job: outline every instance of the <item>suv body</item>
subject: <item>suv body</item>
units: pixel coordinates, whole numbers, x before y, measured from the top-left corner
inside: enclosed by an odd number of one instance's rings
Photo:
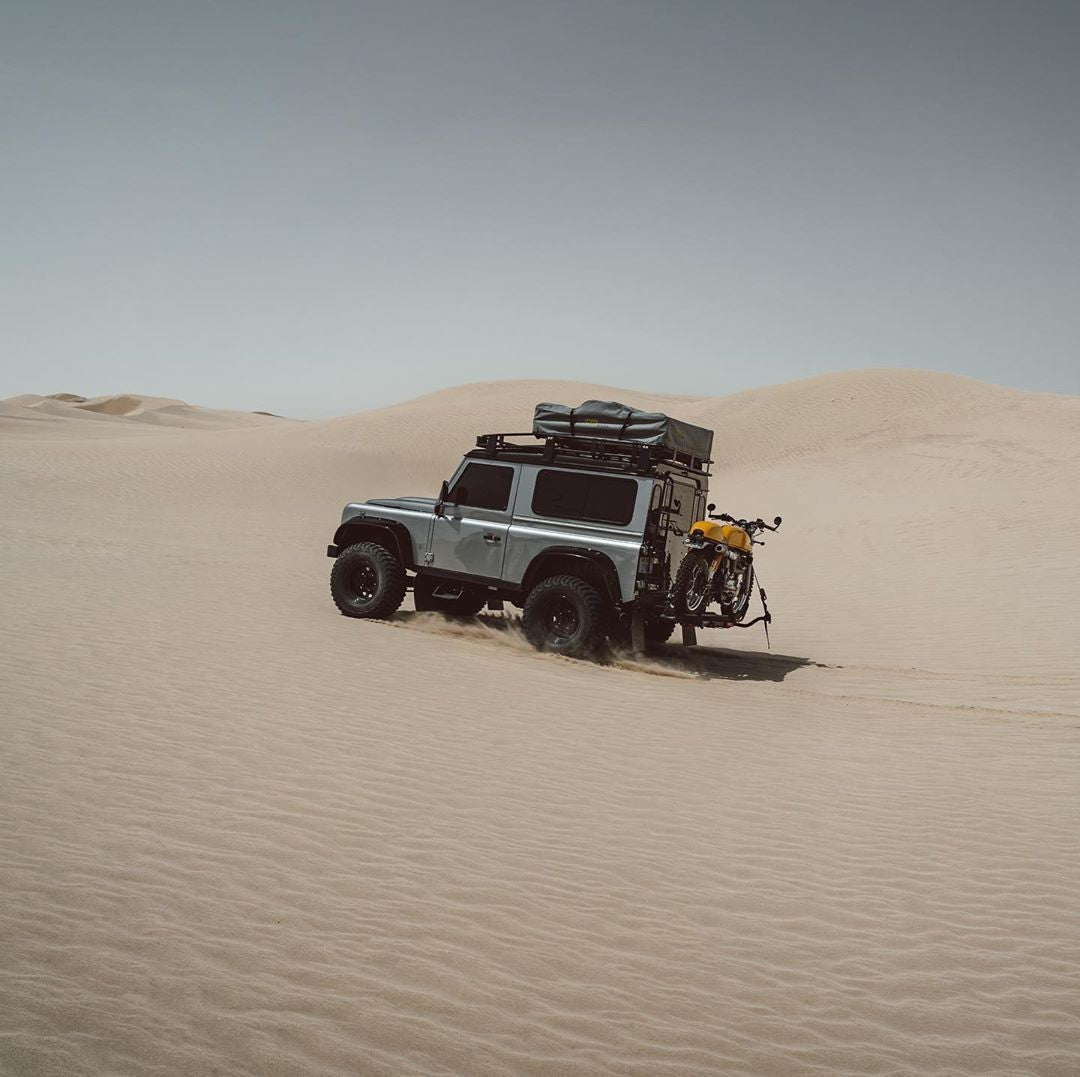
[[[414,587],[418,608],[439,608],[457,599],[476,612],[484,602],[498,609],[503,599],[522,606],[538,584],[556,577],[582,580],[601,596],[609,632],[618,622],[630,627],[635,611],[652,623],[674,621],[669,599],[673,574],[682,555],[682,537],[704,513],[708,489],[707,461],[668,459],[645,447],[577,439],[522,445],[506,440],[514,435],[480,435],[477,448],[467,453],[437,498],[403,497],[347,504],[327,555],[336,558],[355,545],[373,543],[386,549],[405,571],[406,586]]]

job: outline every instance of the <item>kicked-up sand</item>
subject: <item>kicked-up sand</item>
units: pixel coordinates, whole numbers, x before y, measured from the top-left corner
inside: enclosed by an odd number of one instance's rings
[[[0,1074],[1077,1074],[1080,1057],[1080,399],[1009,391],[951,377],[900,370],[827,376],[724,398],[663,397],[572,383],[506,382],[464,387],[340,419],[306,424],[143,397],[24,396],[0,406]],[[512,616],[487,615],[467,626],[404,610],[387,623],[348,621],[329,602],[326,548],[345,500],[434,491],[479,430],[527,428],[536,400],[579,401],[594,394],[663,410],[717,430],[712,497],[723,511],[786,520],[757,556],[775,619],[770,652],[758,631],[701,634],[702,647],[595,665],[536,654],[523,644]]]

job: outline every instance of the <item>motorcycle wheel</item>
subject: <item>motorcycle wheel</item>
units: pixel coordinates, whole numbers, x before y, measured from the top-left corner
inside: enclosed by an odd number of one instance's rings
[[[721,601],[720,605],[722,613],[736,622],[740,622],[746,615],[752,593],[754,578],[754,573],[752,565],[747,565],[738,589],[731,601]]]
[[[672,590],[672,600],[677,616],[696,616],[704,612],[712,597],[712,591],[710,575],[711,553],[699,551],[692,551],[686,555],[678,569]]]

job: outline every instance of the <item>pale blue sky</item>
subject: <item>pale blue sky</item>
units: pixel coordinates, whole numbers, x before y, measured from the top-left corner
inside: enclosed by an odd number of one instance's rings
[[[701,3],[688,0],[395,0],[387,2],[0,0],[1,215],[0,393],[133,391],[181,397],[197,403],[317,416],[351,412],[460,382],[499,377],[572,377],[633,388],[716,394],[838,369],[901,365],[955,372],[1018,387],[1080,393],[1080,4],[1073,2],[806,0]]]

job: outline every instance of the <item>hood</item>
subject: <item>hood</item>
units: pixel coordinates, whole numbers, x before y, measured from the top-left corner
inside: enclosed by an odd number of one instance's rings
[[[436,502],[436,498],[405,496],[407,497],[372,499],[365,501],[364,505],[388,508],[400,508],[423,512],[433,512]]]

